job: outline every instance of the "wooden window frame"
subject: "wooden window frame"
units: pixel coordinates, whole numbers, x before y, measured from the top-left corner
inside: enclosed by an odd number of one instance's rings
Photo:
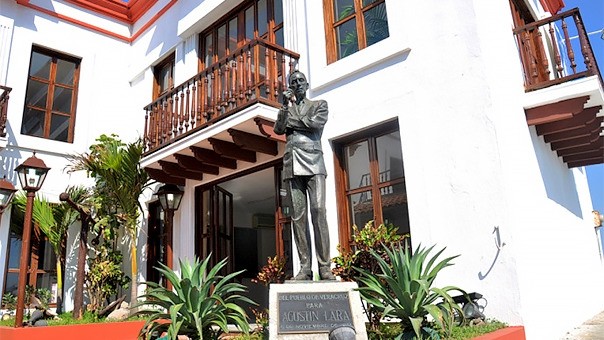
[[[205,30],[199,34],[199,45],[198,70],[202,71],[218,61],[215,52],[209,65],[206,65],[204,59],[205,43],[205,39],[210,33],[212,36],[212,43],[216,52],[218,35],[216,30],[223,25],[226,25],[227,39],[228,39],[229,26],[230,21],[236,17],[238,18],[237,40],[237,48],[244,46],[247,42],[245,32],[245,13],[250,7],[254,7],[254,39],[263,39],[272,43],[276,43],[276,32],[283,27],[283,22],[279,23],[275,23],[275,16],[274,9],[276,0],[266,0],[267,12],[267,32],[261,36],[259,35],[258,24],[258,0],[253,1],[245,1],[222,17]],[[226,47],[225,55],[234,52],[229,50],[227,42]]]
[[[362,0],[353,0],[355,9],[353,13],[335,22],[334,15],[334,5],[333,0],[323,0],[324,21],[325,29],[327,59],[327,63],[330,64],[341,59],[338,59],[338,49],[336,35],[336,28],[351,20],[356,19],[356,26],[358,45],[358,49],[359,51],[367,47],[367,41],[366,37],[364,13],[382,4],[385,4],[386,0],[377,0],[363,8],[362,5]]]
[[[405,176],[379,183],[379,169],[376,140],[380,137],[390,133],[399,131],[398,120],[392,120],[370,128],[333,142],[333,149],[336,191],[336,198],[338,218],[339,242],[345,249],[349,249],[354,243],[352,239],[352,222],[350,218],[350,206],[348,198],[351,195],[363,192],[370,190],[373,197],[373,203],[374,223],[378,225],[383,223],[382,205],[380,189],[386,187],[403,183],[405,182]],[[346,162],[344,158],[344,151],[345,147],[351,144],[360,142],[368,140],[369,164],[370,176],[371,184],[353,189],[347,189],[348,177],[346,169]]]
[[[174,86],[174,78],[175,56],[175,52],[173,52],[165,58],[163,60],[153,67],[154,78],[153,87],[153,101],[165,94],[172,90]],[[169,74],[169,83],[167,88],[162,91],[161,89],[160,80],[162,71],[166,66],[170,67]]]
[[[79,78],[81,62],[81,58],[68,55],[54,50],[39,46],[33,44],[30,58],[31,62],[34,53],[45,55],[51,58],[51,63],[49,79],[38,78],[29,74],[30,70],[28,70],[28,87],[30,81],[35,81],[47,84],[48,88],[46,103],[44,108],[27,104],[27,90],[25,100],[22,124],[25,118],[25,113],[27,109],[36,109],[45,112],[44,119],[43,136],[36,136],[25,133],[22,125],[21,134],[53,140],[61,142],[73,143],[79,82]],[[67,141],[57,140],[50,138],[51,132],[51,123],[52,115],[60,113],[63,116],[67,116],[65,112],[53,111],[54,93],[56,87],[67,88],[73,90],[72,95],[69,116],[69,124]],[[56,72],[59,59],[75,63],[75,69],[73,77],[73,85],[59,84],[56,83]]]
[[[29,265],[30,271],[27,272],[27,285],[29,285],[37,288],[38,275],[43,274],[52,274],[57,275],[56,269],[46,270],[38,268],[38,265],[44,244],[47,240],[47,237],[42,233],[37,224],[34,224],[34,228],[32,230],[30,258],[30,263]],[[11,248],[11,240],[12,238],[9,230],[7,252],[6,252],[4,281],[2,283],[2,291],[0,296],[3,296],[5,292],[9,273],[19,274],[20,269],[19,266],[15,267],[9,267],[9,263]],[[48,307],[56,307],[56,302],[50,302]],[[43,287],[52,292],[52,286],[50,287]],[[56,268],[56,262],[53,265],[53,268]],[[57,257],[55,261],[60,261]],[[35,268],[35,270],[31,270],[31,268]]]

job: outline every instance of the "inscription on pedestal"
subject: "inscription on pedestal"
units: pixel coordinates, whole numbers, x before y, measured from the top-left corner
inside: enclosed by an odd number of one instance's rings
[[[279,317],[278,333],[308,333],[328,332],[337,327],[346,326],[354,327],[353,324],[348,292],[315,292],[303,293],[277,293]]]

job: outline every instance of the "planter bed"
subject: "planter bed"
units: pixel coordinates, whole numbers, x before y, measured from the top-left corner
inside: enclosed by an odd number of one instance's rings
[[[500,329],[496,331],[486,334],[473,338],[473,340],[526,340],[525,334],[523,326],[511,326],[513,327],[508,327]]]
[[[0,339],[5,340],[39,339],[50,340],[78,340],[82,339],[91,340],[136,340],[139,332],[146,321],[125,321],[123,322],[110,322],[68,325],[18,328],[10,327],[0,327]]]

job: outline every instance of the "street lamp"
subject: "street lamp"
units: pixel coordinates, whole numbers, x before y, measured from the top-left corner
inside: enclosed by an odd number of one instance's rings
[[[48,168],[42,160],[36,157],[35,153],[15,169],[18,174],[19,181],[23,189],[27,192],[26,197],[27,197],[22,238],[21,253],[19,269],[18,287],[17,306],[16,310],[15,327],[23,327],[23,319],[25,296],[26,282],[30,256],[30,241],[31,235],[33,206],[35,194],[41,187],[50,168]]]
[[[173,219],[174,213],[179,207],[184,192],[179,186],[172,184],[165,184],[158,189],[156,193],[162,208],[165,213],[165,227],[167,235],[165,245],[166,243],[166,265],[171,269],[173,265]],[[171,289],[171,283],[166,279],[166,288]]]
[[[5,176],[4,178],[0,180],[0,217],[1,217],[3,213],[10,203],[16,191],[17,191],[13,185],[13,184],[6,180]]]

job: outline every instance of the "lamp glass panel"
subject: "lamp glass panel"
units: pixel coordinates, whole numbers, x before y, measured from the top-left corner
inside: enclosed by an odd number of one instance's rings
[[[18,174],[19,181],[22,187],[25,188],[27,185],[26,175],[25,171],[21,170],[20,170],[17,172]]]
[[[166,195],[162,194],[163,195],[158,195],[158,196],[162,210],[167,210],[168,206],[168,204],[166,200]]]
[[[175,210],[177,210],[178,209],[182,199],[182,194],[173,194],[173,204],[172,208]]]
[[[10,200],[13,193],[13,191],[7,190],[0,190],[0,205],[4,207],[8,204]]]

